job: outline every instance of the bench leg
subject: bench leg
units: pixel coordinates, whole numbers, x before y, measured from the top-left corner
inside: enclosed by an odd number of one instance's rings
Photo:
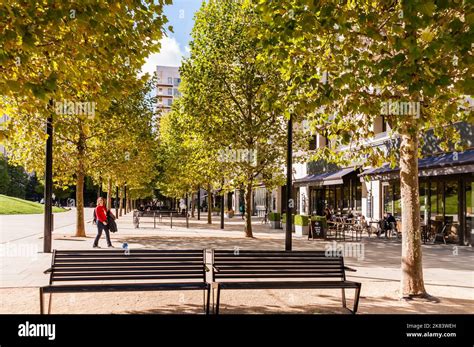
[[[50,293],[49,297],[48,310],[48,314],[52,313],[51,312],[52,300],[52,293]]]
[[[218,315],[219,313],[220,296],[220,290],[221,290],[220,286],[217,286],[217,293],[215,309],[215,314]]]
[[[43,288],[39,288],[40,300],[40,314],[43,314],[44,312],[43,292]]]
[[[357,313],[359,300],[360,296],[361,286],[360,284],[358,288],[356,288],[354,300],[354,305],[353,312],[351,313],[355,314]]]
[[[346,300],[345,289],[343,288],[341,289],[342,293],[342,302],[343,308],[344,308],[348,307],[346,305]]]
[[[209,315],[210,313],[210,299],[211,293],[211,289],[210,285],[207,289],[207,299],[206,310],[206,314]]]
[[[203,310],[206,311],[206,290],[203,290]]]

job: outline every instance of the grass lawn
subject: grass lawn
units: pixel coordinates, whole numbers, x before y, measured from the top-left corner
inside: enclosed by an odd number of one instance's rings
[[[21,214],[39,214],[44,212],[44,205],[39,203],[8,196],[0,194],[0,215]],[[55,207],[53,207],[53,212],[62,212],[66,211],[66,209]]]

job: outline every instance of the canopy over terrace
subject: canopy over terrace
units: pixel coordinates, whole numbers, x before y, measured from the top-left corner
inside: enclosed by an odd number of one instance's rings
[[[420,213],[421,221],[430,228],[440,229],[445,225],[449,225],[448,236],[450,241],[463,245],[473,244],[474,237],[474,147],[462,152],[452,152],[429,156],[418,160],[419,172]],[[361,180],[367,180],[373,182],[375,187],[379,182],[382,186],[378,194],[374,195],[374,203],[380,205],[383,213],[389,212],[397,217],[401,218],[400,167],[392,168],[387,164],[379,168],[371,168],[364,171],[360,174]]]
[[[440,155],[432,156],[423,158],[418,160],[419,176],[422,177],[459,174],[472,173],[474,172],[474,149],[470,149],[463,152],[456,152],[444,153]],[[362,177],[368,175],[375,180],[384,180],[397,179],[400,171],[399,167],[391,168],[389,164],[386,164],[379,168],[371,168],[364,171],[358,176]]]

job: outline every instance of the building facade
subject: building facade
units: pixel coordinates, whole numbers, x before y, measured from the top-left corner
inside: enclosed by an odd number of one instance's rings
[[[157,107],[158,111],[162,114],[169,111],[173,102],[175,98],[181,96],[178,88],[181,81],[180,75],[178,67],[162,66],[157,66],[156,72],[157,80]]]
[[[432,130],[423,135],[422,157],[419,161],[420,215],[422,223],[428,228],[438,230],[447,224],[448,241],[462,245],[472,245],[474,241],[474,172],[474,124],[459,123],[452,125],[458,129],[467,148],[462,152],[443,152]],[[391,168],[388,164],[378,168],[354,166],[345,168],[338,168],[323,162],[313,162],[304,164],[296,164],[294,184],[294,195],[297,200],[297,214],[321,214],[326,207],[334,213],[339,214],[353,213],[363,215],[369,221],[381,220],[386,213],[392,213],[402,224],[399,168]],[[381,116],[375,125],[375,137],[369,141],[371,145],[381,147],[387,150],[399,145],[398,136],[391,136],[388,124],[381,124],[385,121]],[[318,134],[315,139],[315,148],[327,145],[327,140]],[[284,186],[275,194],[284,198]]]

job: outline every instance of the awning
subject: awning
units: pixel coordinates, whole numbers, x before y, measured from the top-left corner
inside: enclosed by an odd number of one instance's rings
[[[331,174],[323,179],[323,185],[334,185],[343,184],[343,177],[355,171],[355,168],[345,168]]]
[[[303,186],[319,186],[334,185],[343,184],[343,177],[357,170],[352,167],[350,168],[346,168],[335,171],[311,175],[298,179],[293,182],[296,187]]]
[[[424,177],[455,174],[466,173],[474,173],[474,148],[463,152],[455,152],[445,153],[440,155],[423,158],[418,160],[419,174],[420,177]],[[399,167],[391,168],[387,163],[385,165],[379,168],[371,168],[362,172],[359,176],[370,176],[374,179],[387,180],[394,179],[398,177],[400,171]]]

